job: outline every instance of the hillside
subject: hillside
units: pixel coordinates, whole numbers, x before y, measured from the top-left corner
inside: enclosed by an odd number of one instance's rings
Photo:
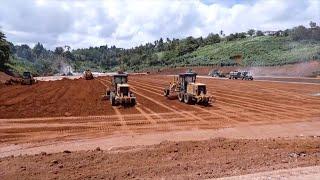
[[[191,65],[215,65],[223,63],[224,64],[232,64],[236,62],[236,60],[232,60],[232,57],[236,57],[240,58],[240,63],[245,66],[268,66],[288,64],[311,60],[320,59],[320,41],[293,41],[288,37],[281,37],[263,36],[261,37],[255,37],[242,39],[235,41],[223,42],[198,48],[197,50],[191,53],[175,58],[176,66]]]
[[[190,36],[182,39],[171,39],[167,38],[158,40],[134,47],[125,49],[114,46],[103,45],[103,46],[78,49],[73,49],[69,46],[57,47],[53,50],[48,50],[39,42],[32,48],[25,44],[19,45],[15,45],[9,42],[4,44],[6,52],[10,50],[11,57],[3,64],[16,72],[20,72],[27,70],[39,75],[66,74],[66,70],[81,72],[86,69],[90,69],[94,71],[116,71],[122,68],[127,71],[136,71],[157,70],[165,68],[171,68],[193,66],[240,66],[244,67],[253,66],[271,66],[291,64],[320,59],[320,26],[306,28],[302,25],[294,28],[283,31],[279,31],[273,35],[264,35],[260,30],[259,33],[251,34],[243,32],[231,34],[226,36],[212,33],[205,37],[194,37]]]

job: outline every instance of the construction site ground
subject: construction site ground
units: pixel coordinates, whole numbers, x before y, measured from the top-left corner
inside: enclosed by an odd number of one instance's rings
[[[215,97],[215,101],[211,106],[189,105],[181,103],[176,98],[168,99],[162,96],[163,89],[173,77],[157,75],[129,76],[129,83],[137,98],[137,105],[133,107],[111,106],[110,101],[102,101],[102,96],[110,82],[107,77],[99,77],[89,81],[82,79],[64,79],[56,81],[40,82],[31,86],[16,85],[12,86],[0,85],[0,171],[0,179],[31,178],[47,179],[56,178],[114,178],[118,179],[129,178],[174,178],[181,179],[190,178],[195,179],[223,177],[263,171],[320,165],[320,86],[319,81],[300,78],[288,84],[284,77],[280,80],[265,79],[261,81],[228,80],[213,78],[199,78],[198,81],[207,84],[207,90]],[[98,147],[104,151],[91,151]]]

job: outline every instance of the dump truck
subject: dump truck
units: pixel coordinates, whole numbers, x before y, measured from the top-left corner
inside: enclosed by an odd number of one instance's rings
[[[206,85],[202,83],[196,83],[196,78],[197,74],[193,72],[188,72],[184,73],[180,73],[177,77],[173,77],[173,81],[171,82],[170,83],[168,87],[164,88],[164,96],[169,97],[177,95],[180,102],[183,102],[187,104],[200,104],[205,105],[205,106],[209,104],[213,101],[213,97],[208,95],[207,96],[207,92]]]
[[[246,71],[241,72],[239,71],[233,71],[229,73],[229,79],[234,79],[249,80],[253,80],[253,79],[252,75],[248,74],[250,73]]]
[[[32,74],[30,73],[32,72],[24,72],[22,77],[21,84],[24,85],[31,85],[36,83],[38,82],[34,79]]]
[[[108,88],[105,97],[107,99],[109,99],[112,106],[120,105],[129,106],[134,106],[136,103],[136,98],[134,94],[130,91],[130,87],[128,84],[128,74],[122,72],[118,72],[118,73],[111,76],[111,84]]]
[[[92,72],[88,69],[84,71],[83,75],[84,79],[89,80],[95,79],[94,78]]]

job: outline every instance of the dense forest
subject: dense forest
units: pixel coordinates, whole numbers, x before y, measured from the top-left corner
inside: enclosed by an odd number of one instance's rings
[[[25,44],[21,45],[16,45],[7,41],[4,33],[0,32],[0,66],[1,70],[8,70],[20,73],[24,71],[29,71],[39,75],[50,75],[65,72],[66,68],[70,67],[75,71],[81,72],[86,69],[91,69],[97,71],[117,71],[120,67],[128,71],[138,71],[154,69],[156,70],[166,67],[189,66],[230,65],[259,66],[280,65],[315,59],[320,59],[320,28],[315,22],[310,22],[310,27],[299,26],[281,31],[272,31],[264,32],[251,29],[247,32],[233,33],[226,36],[222,30],[217,34],[211,33],[205,37],[188,37],[181,39],[160,38],[159,40],[128,49],[119,48],[115,46],[108,46],[92,47],[72,50],[68,45],[57,47],[53,51],[47,49],[39,42],[32,48]]]

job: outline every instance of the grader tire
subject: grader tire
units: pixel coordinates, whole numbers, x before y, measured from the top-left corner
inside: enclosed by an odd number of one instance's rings
[[[190,95],[188,94],[184,94],[184,103],[189,104],[191,104],[191,100],[192,102]]]
[[[135,106],[136,104],[136,100],[134,99],[132,99],[131,104],[131,106]]]
[[[116,104],[115,100],[115,96],[114,93],[111,93],[110,96],[110,101],[112,106],[115,106]]]
[[[164,89],[164,96],[166,96],[166,98],[169,94],[169,89]]]
[[[179,93],[178,95],[178,99],[181,103],[182,101],[183,103],[184,95],[183,93]]]

